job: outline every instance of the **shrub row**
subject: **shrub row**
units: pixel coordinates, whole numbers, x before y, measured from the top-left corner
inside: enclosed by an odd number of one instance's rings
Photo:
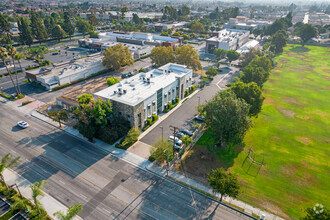
[[[143,131],[147,130],[150,126],[151,126],[158,120],[158,116],[154,114],[153,113],[152,117],[147,119],[147,123],[146,124],[142,130]]]
[[[11,97],[10,96],[3,93],[0,93],[0,97],[1,96],[7,99],[11,99]]]
[[[22,103],[23,106],[33,102],[34,101],[28,100],[23,102]]]
[[[69,86],[71,84],[69,83],[65,83],[65,84],[57,86],[52,88],[52,91],[55,91]]]

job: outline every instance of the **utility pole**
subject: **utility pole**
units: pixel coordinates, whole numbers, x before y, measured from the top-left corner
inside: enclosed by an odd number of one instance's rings
[[[160,127],[162,131],[162,143],[164,141],[163,138],[163,126],[160,126]]]
[[[179,129],[180,128],[178,128],[174,126],[170,125],[169,127],[173,129],[170,130],[173,131],[174,140],[173,143],[173,156],[175,151],[176,138],[176,134]]]
[[[198,96],[198,106],[200,106],[200,96]]]

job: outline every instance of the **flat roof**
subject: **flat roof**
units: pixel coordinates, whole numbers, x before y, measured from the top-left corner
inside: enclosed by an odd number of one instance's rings
[[[115,101],[129,105],[134,106],[145,100],[155,94],[160,88],[165,88],[177,80],[177,78],[180,78],[193,71],[185,67],[187,66],[171,63],[170,63],[157,69],[152,70],[146,73],[140,73],[129,78],[125,79],[118,83],[96,93],[94,95]],[[146,83],[148,78],[150,79],[150,83]],[[120,96],[119,91],[123,92]],[[126,93],[123,91],[126,90]]]
[[[228,42],[228,43],[237,39],[237,37],[238,37],[250,32],[247,30],[243,30],[229,29],[225,29],[218,32],[217,31],[218,35],[219,36],[215,36],[208,39],[206,40],[209,41],[224,42]]]

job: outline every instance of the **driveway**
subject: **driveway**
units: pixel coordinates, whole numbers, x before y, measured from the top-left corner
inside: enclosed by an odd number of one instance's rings
[[[222,73],[216,76],[210,85],[206,86],[194,96],[190,98],[176,110],[162,121],[158,126],[153,129],[139,141],[151,145],[153,145],[156,140],[162,136],[162,132],[161,125],[163,128],[163,132],[164,138],[169,138],[167,137],[174,134],[170,129],[170,125],[180,128],[186,128],[190,130],[193,130],[191,123],[193,119],[195,114],[197,114],[197,110],[194,108],[199,104],[203,104],[214,96],[219,91],[227,88],[226,85],[227,83],[232,81],[236,74],[233,74],[238,70],[236,67],[232,67],[229,69],[223,69]]]

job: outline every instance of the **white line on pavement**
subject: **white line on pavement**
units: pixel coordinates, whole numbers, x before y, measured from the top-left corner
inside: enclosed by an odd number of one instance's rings
[[[87,199],[87,196],[84,195],[80,193],[80,196],[86,199]]]
[[[232,71],[230,71],[230,72],[224,75],[216,84],[216,85],[221,91],[221,88],[218,84],[222,82]]]

